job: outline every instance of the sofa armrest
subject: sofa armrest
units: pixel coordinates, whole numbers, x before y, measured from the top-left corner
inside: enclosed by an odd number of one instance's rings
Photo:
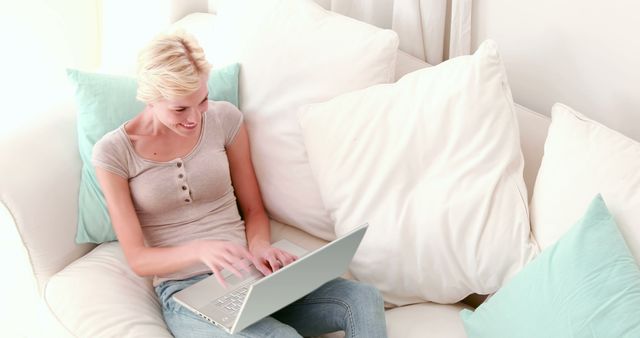
[[[22,258],[29,265],[39,293],[41,293],[46,282],[51,276],[92,249],[94,245],[76,245],[75,240],[77,213],[77,204],[81,167],[81,163],[77,148],[75,107],[71,100],[56,104],[39,114],[25,126],[0,139],[0,155],[3,163],[0,167],[0,203],[6,208],[0,225],[1,237],[19,239],[20,243],[3,249],[3,257]],[[23,252],[4,252],[6,250],[20,250]]]

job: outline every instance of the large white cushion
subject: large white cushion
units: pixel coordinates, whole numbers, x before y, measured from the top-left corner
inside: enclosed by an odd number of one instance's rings
[[[531,205],[531,216],[533,233],[542,249],[554,244],[584,212],[595,195],[600,193],[607,202],[608,207],[615,219],[636,261],[640,263],[640,227],[637,222],[640,218],[640,143],[604,126],[588,118],[567,106],[560,104],[555,104],[552,109],[552,121],[544,148],[544,153],[540,169],[538,173]]]
[[[309,167],[299,126],[295,114],[302,104],[323,101],[343,93],[375,84],[393,82],[398,42],[397,34],[325,10],[311,0],[233,0],[222,2],[218,8],[216,26],[210,41],[202,41],[204,48],[214,67],[240,61],[240,107],[244,114],[251,142],[252,157],[265,205],[271,217],[288,224],[294,224],[312,234],[325,239],[334,239],[333,224],[325,210]]]
[[[47,283],[45,291],[45,299],[51,310],[64,326],[76,337],[172,337],[166,327],[155,292],[151,284],[151,279],[138,277],[129,267],[118,242],[111,242],[102,244],[52,277]]]
[[[370,227],[351,265],[351,272],[359,279],[376,285],[390,303],[405,304],[427,300],[444,303],[455,303],[472,293],[491,294],[533,257],[536,251],[530,240],[526,189],[523,179],[523,160],[520,148],[518,127],[506,74],[494,42],[482,43],[475,55],[456,58],[437,66],[410,73],[394,84],[380,85],[340,96],[324,103],[312,104],[301,111],[300,118],[310,163],[326,206],[336,224],[336,234],[341,235],[363,222],[370,222]]]

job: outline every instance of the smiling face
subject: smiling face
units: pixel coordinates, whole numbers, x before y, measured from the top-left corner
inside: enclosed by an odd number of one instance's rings
[[[208,74],[201,74],[200,83],[200,88],[196,91],[186,96],[173,99],[159,99],[149,104],[149,107],[153,112],[155,119],[160,122],[169,129],[182,136],[190,136],[199,131],[199,126],[201,122],[202,114],[208,110],[208,89],[207,84]]]
[[[207,95],[207,85],[208,75],[211,67],[206,58],[203,50],[193,37],[183,32],[178,32],[173,34],[162,34],[153,39],[146,47],[141,50],[138,60],[138,79],[137,99],[147,104],[147,111],[152,114],[154,132],[162,133],[170,130],[181,136],[190,136],[199,134],[202,115],[208,108]]]

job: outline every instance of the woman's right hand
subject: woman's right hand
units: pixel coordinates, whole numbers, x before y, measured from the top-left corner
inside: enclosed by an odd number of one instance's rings
[[[242,278],[242,273],[237,269],[241,269],[249,272],[250,263],[254,261],[254,259],[250,252],[243,246],[229,241],[205,240],[194,241],[195,251],[197,256],[200,261],[209,267],[220,284],[226,288],[226,284],[220,272],[223,268],[228,270],[240,278]]]

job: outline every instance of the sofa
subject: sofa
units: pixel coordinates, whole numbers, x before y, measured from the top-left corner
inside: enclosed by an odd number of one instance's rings
[[[74,241],[77,221],[81,162],[77,152],[76,109],[71,95],[65,102],[52,107],[44,107],[36,121],[4,138],[0,144],[0,153],[5,160],[0,177],[0,227],[3,241],[2,256],[13,264],[11,273],[16,278],[3,278],[4,290],[15,290],[3,306],[7,310],[11,333],[28,336],[125,337],[171,337],[165,325],[149,278],[141,278],[131,271],[117,242],[110,242],[99,244],[78,244]],[[459,311],[478,307],[487,295],[472,294],[459,302],[451,304],[424,302],[399,306],[388,305],[386,315],[389,337],[467,337]],[[524,164],[523,174],[529,202],[533,196],[551,118],[516,104],[515,109]],[[307,249],[314,249],[328,242],[295,226],[271,219],[271,232],[273,241],[285,238]],[[395,65],[395,80],[417,70],[431,66],[399,50]],[[189,26],[194,30],[202,29],[203,14],[194,14],[180,21],[181,26]],[[626,232],[628,238],[638,234]],[[637,193],[630,200],[637,201]],[[347,273],[347,278],[355,278]]]

